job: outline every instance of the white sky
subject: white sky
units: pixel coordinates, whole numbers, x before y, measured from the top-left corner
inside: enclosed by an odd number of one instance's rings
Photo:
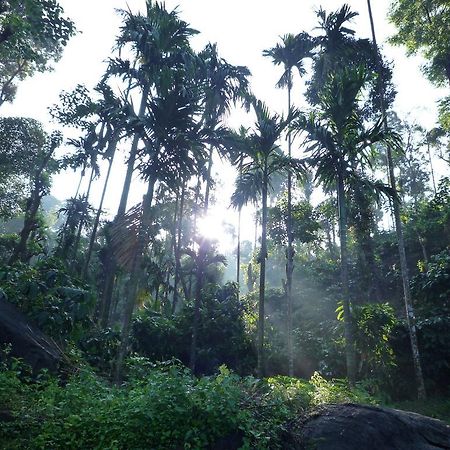
[[[179,5],[180,17],[202,33],[193,40],[194,47],[199,50],[208,42],[217,42],[220,54],[231,63],[237,65],[246,65],[252,72],[252,88],[257,97],[262,99],[275,111],[282,112],[285,106],[285,93],[274,88],[282,70],[273,66],[269,59],[262,56],[262,51],[275,45],[281,35],[303,31],[311,32],[317,23],[314,12],[320,5],[329,12],[338,9],[344,2],[336,0],[313,1],[309,0],[279,0],[275,2],[266,0],[166,0],[166,7],[170,10]],[[21,82],[14,105],[3,105],[0,114],[7,116],[26,116],[35,118],[47,124],[50,120],[47,108],[58,101],[58,95],[62,90],[71,91],[79,82],[91,88],[97,83],[106,66],[102,62],[111,55],[111,48],[120,25],[120,18],[115,12],[115,8],[137,10],[145,5],[143,0],[59,0],[67,16],[71,17],[81,33],[71,39],[61,60],[56,64],[53,72],[38,74],[31,79]],[[385,44],[386,39],[395,30],[385,21],[390,0],[374,0],[372,5],[378,40],[383,46],[385,55],[394,62],[394,82],[398,91],[395,107],[400,116],[410,115],[426,127],[432,127],[436,119],[435,102],[444,95],[431,86],[420,73],[421,58],[406,58],[403,48],[393,48]],[[109,192],[105,202],[106,207],[114,215],[119,200],[124,174],[124,165],[116,163]],[[69,172],[55,177],[52,194],[62,200],[74,194],[78,177]],[[352,24],[359,37],[370,37],[370,29],[365,0],[347,0],[352,9],[361,13]],[[221,180],[222,186],[220,196],[228,204],[234,178],[233,172],[224,171]],[[131,195],[129,206],[141,200],[142,191],[137,185]],[[223,216],[233,217],[221,207],[213,213],[217,221]],[[95,183],[93,199],[99,198],[102,184],[102,178]],[[229,119],[236,128],[244,118],[240,115]],[[301,92],[302,82],[297,79],[297,89]],[[249,226],[249,239],[253,236]],[[251,221],[249,216],[243,222]]]

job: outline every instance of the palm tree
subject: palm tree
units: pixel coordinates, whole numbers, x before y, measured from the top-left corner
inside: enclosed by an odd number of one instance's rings
[[[236,190],[232,198],[232,204],[241,205],[251,201],[255,201],[255,193],[260,196],[262,205],[261,236],[261,248],[259,256],[260,270],[258,316],[258,330],[257,349],[258,361],[257,374],[261,379],[264,375],[264,329],[265,313],[264,309],[265,295],[265,273],[267,254],[267,226],[268,204],[268,194],[271,187],[271,180],[275,174],[289,169],[299,171],[301,167],[290,158],[282,155],[277,143],[293,116],[292,112],[285,120],[277,114],[271,115],[267,107],[260,101],[253,100],[252,104],[256,115],[256,122],[255,127],[248,137],[243,140],[242,149],[245,159],[242,165],[242,172],[236,182]]]
[[[188,38],[198,32],[188,27],[187,23],[179,19],[176,11],[167,11],[163,4],[147,0],[146,5],[146,15],[134,14],[129,11],[122,11],[124,21],[120,35],[117,40],[117,47],[120,57],[123,50],[130,48],[134,58],[133,62],[119,58],[110,61],[105,79],[114,76],[118,76],[126,80],[133,87],[139,87],[142,92],[138,114],[130,119],[133,125],[133,138],[127,165],[127,170],[119,206],[115,221],[125,214],[132,178],[138,156],[138,147],[143,138],[142,134],[143,128],[142,124],[148,111],[149,103],[153,97],[167,94],[169,90],[175,83],[176,74],[185,71],[187,66],[191,66],[190,70],[193,71],[193,63],[195,59],[189,45]],[[110,305],[116,273],[116,267],[112,261],[103,291],[103,305]],[[104,322],[108,314],[108,306],[101,308],[105,311]]]
[[[426,393],[421,364],[417,335],[415,316],[411,297],[408,268],[407,263],[401,218],[400,203],[395,201],[393,203],[393,212],[398,245],[404,297],[405,308],[411,346],[419,399],[426,399]],[[387,130],[388,125],[386,112],[385,89],[385,83],[381,60],[379,56],[371,5],[370,0],[367,0],[372,36],[372,42],[377,58],[377,71],[380,78],[379,87],[381,112],[382,111],[384,118],[384,125]],[[392,189],[396,191],[396,181],[391,148],[387,146],[386,151],[388,168],[389,182]]]
[[[329,74],[350,67],[357,68],[361,66],[365,67],[370,75],[376,73],[379,58],[369,40],[355,37],[355,31],[347,26],[358,14],[350,9],[349,5],[344,4],[339,10],[329,13],[320,8],[317,12],[321,34],[314,38],[317,48],[313,60],[313,71],[312,76],[308,83],[306,94],[308,101],[313,105],[319,103],[319,96],[323,87],[327,82]],[[380,102],[379,89],[380,77],[369,75],[367,83],[367,96],[360,113],[367,117],[378,117],[378,106]],[[392,70],[380,60],[380,67],[386,86],[386,102],[392,102],[396,93],[391,85]]]
[[[129,89],[125,92],[123,100],[115,96],[111,88],[102,81],[97,87],[96,90],[101,93],[103,98],[98,103],[98,113],[100,117],[100,121],[105,124],[106,131],[103,140],[106,147],[101,156],[108,161],[108,168],[104,183],[100,201],[95,218],[84,263],[82,275],[86,279],[90,260],[96,238],[104,201],[108,185],[112,167],[118,144],[121,139],[127,135],[126,124],[128,117],[127,105]]]
[[[185,249],[184,252],[192,258],[195,274],[195,286],[194,309],[194,314],[192,330],[192,335],[189,366],[192,372],[195,373],[197,360],[198,346],[198,335],[200,323],[200,311],[202,290],[207,269],[211,265],[220,263],[225,264],[227,259],[222,255],[216,253],[212,242],[200,236],[197,240],[198,247],[197,251],[190,249]]]
[[[278,44],[273,48],[263,52],[264,56],[271,57],[274,65],[284,65],[284,72],[276,86],[282,88],[287,87],[288,105],[288,114],[290,114],[292,107],[291,103],[292,77],[293,67],[297,68],[300,76],[305,73],[302,60],[313,57],[312,51],[316,44],[307,33],[302,33],[295,36],[291,34],[285,35],[282,39],[282,45]],[[294,255],[292,229],[292,175],[290,170],[288,170],[287,185],[287,205],[288,209],[287,214],[287,248],[286,255],[287,259],[286,270],[287,318],[287,336],[288,358],[288,372],[289,376],[294,376],[294,357],[292,335],[292,291],[293,259]],[[291,133],[289,129],[288,134],[288,156],[291,157],[292,145]]]
[[[204,130],[198,120],[199,102],[198,92],[185,84],[189,82],[189,78],[183,78],[184,74],[180,73],[180,77],[171,89],[159,96],[155,96],[148,104],[148,112],[141,125],[141,130],[144,147],[139,155],[141,159],[140,170],[143,177],[148,183],[148,191],[142,202],[142,222],[138,235],[133,257],[128,285],[125,311],[123,319],[122,340],[116,367],[116,380],[120,380],[122,363],[128,344],[132,313],[134,309],[143,255],[148,241],[148,230],[152,220],[152,205],[154,189],[157,182],[173,187],[178,185],[180,178],[187,178],[197,173],[199,167],[203,166],[205,159],[205,144],[210,136],[209,130]]]
[[[316,171],[316,179],[326,187],[336,186],[338,199],[342,295],[345,333],[347,374],[350,384],[354,384],[356,377],[356,358],[354,346],[354,336],[352,320],[348,273],[347,224],[347,190],[352,179],[361,179],[361,168],[369,163],[369,152],[376,142],[385,143],[390,146],[399,146],[399,137],[383,127],[383,118],[379,119],[371,128],[366,128],[359,113],[359,100],[361,92],[367,82],[367,73],[363,67],[357,69],[351,68],[331,75],[319,97],[320,101],[318,112],[311,112],[309,116],[301,116],[295,120],[294,128],[301,132],[306,132],[309,152],[308,162]],[[373,189],[386,194],[393,194],[388,188],[380,183],[371,183]]]
[[[208,44],[203,51],[199,54],[200,60],[200,70],[198,76],[199,81],[202,85],[204,98],[204,121],[207,128],[214,129],[220,125],[224,116],[228,113],[232,105],[240,101],[245,101],[248,96],[248,81],[247,77],[251,74],[245,66],[234,66],[230,64],[224,59],[219,57],[216,45]],[[204,214],[208,212],[211,183],[212,181],[211,176],[214,146],[210,145],[207,167],[205,192],[204,199]]]

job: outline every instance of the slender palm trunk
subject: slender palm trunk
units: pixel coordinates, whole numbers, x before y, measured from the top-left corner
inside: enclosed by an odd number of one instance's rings
[[[434,194],[436,194],[436,185],[434,171],[431,154],[429,138],[427,134],[427,150],[430,168],[430,169],[432,180]]]
[[[344,313],[344,325],[345,347],[347,375],[350,385],[353,386],[356,380],[356,359],[354,341],[354,335],[352,319],[351,306],[349,295],[348,252],[347,245],[347,212],[345,196],[343,168],[341,162],[338,177],[338,198],[339,220],[340,253],[341,255],[341,284],[342,298]]]
[[[241,208],[239,208],[238,213],[238,222],[237,243],[237,252],[236,273],[236,282],[238,286],[238,295],[239,297],[240,288],[239,290],[240,282],[240,273],[241,241]]]
[[[198,175],[197,184],[195,189],[194,200],[193,228],[193,235],[195,236],[197,233],[197,228],[198,214],[200,209],[199,200],[200,196],[201,182],[200,175]],[[188,282],[183,284],[183,288],[185,292],[185,298],[191,298],[193,279],[194,281],[194,274],[190,274]]]
[[[293,264],[293,258],[294,254],[293,245],[292,222],[292,172],[288,168],[287,191],[287,247],[286,256],[287,260],[286,265],[286,285],[287,307],[287,339],[288,361],[288,375],[292,377],[294,376],[294,356],[293,347],[292,324],[292,288]],[[288,86],[288,115],[291,111],[291,101],[292,75],[290,71],[289,75]],[[291,133],[289,130],[288,135],[288,156],[291,157],[291,150],[292,144]]]
[[[242,208],[240,207],[239,206],[238,215],[238,228],[237,241],[238,239],[237,246],[237,252],[236,275],[236,280],[238,287],[238,297],[239,299],[240,289],[240,274],[241,240],[241,212]],[[242,152],[240,156],[239,167],[239,176],[242,176],[242,169],[243,157]]]
[[[110,156],[108,169],[105,180],[99,205],[97,211],[92,230],[88,249],[83,267],[82,278],[86,280],[90,260],[91,258],[94,245],[97,234],[100,218],[107,189],[110,176],[115,154],[117,142],[117,139],[112,140],[110,144],[110,148],[108,150],[111,156]]]
[[[181,195],[178,215],[176,227],[176,235],[174,235],[174,253],[175,263],[174,286],[174,290],[172,308],[172,313],[175,313],[178,301],[178,286],[181,274],[181,243],[182,221],[184,210],[185,184],[184,181],[181,190]]]
[[[198,335],[200,323],[200,317],[201,295],[203,287],[203,265],[206,255],[206,242],[204,238],[201,238],[198,252],[197,265],[195,276],[195,287],[194,310],[194,315],[192,331],[192,335],[190,357],[190,368],[193,374],[195,373],[197,359]],[[213,154],[213,148],[211,145],[208,160],[207,177],[206,182],[204,204],[203,213],[205,217],[208,213],[210,190],[212,180],[211,177]]]
[[[207,175],[205,191],[204,206],[204,215],[206,215],[208,211],[209,206],[209,202],[210,192],[212,180],[211,176],[213,161],[213,148],[211,145],[208,158],[208,162]]]
[[[131,186],[132,177],[134,170],[135,162],[138,150],[138,146],[140,138],[141,137],[139,133],[135,133],[133,138],[128,161],[127,162],[127,170],[125,178],[118,210],[116,217],[119,217],[125,214],[128,199]],[[142,118],[145,114],[150,88],[148,83],[146,83],[143,88],[142,96],[140,105],[138,113],[138,117]]]
[[[76,199],[80,190],[83,178],[84,178],[85,174],[86,165],[84,165],[81,172],[80,177],[75,194],[73,198],[75,198]]]
[[[257,375],[259,378],[263,378],[265,374],[264,341],[265,311],[265,286],[267,247],[267,208],[268,184],[267,161],[265,163],[262,186],[262,215],[261,226],[262,224],[261,237],[260,266],[259,294],[258,317],[258,328],[257,351]]]
[[[82,212],[78,226],[77,234],[75,240],[73,248],[73,258],[76,259],[76,257],[80,243],[82,230],[84,225],[87,213],[87,209],[89,204],[90,193],[95,173],[94,167],[92,167],[89,181],[87,190],[85,196],[84,194],[85,208]]]
[[[155,180],[153,179],[149,181],[147,192],[143,200],[143,207],[141,223],[136,250],[132,264],[130,278],[127,284],[127,293],[123,319],[121,337],[121,343],[119,349],[116,363],[115,378],[115,383],[120,383],[122,380],[123,361],[128,350],[130,339],[130,333],[133,313],[136,302],[136,298],[138,290],[141,273],[141,267],[147,239],[148,231],[151,220],[151,211]]]
[[[133,138],[128,161],[127,164],[127,169],[118,210],[115,219],[119,218],[125,214],[131,185],[132,177],[134,170],[135,162],[137,154],[140,136],[137,132],[133,137]],[[112,254],[110,254],[111,262],[105,281],[103,291],[101,311],[102,311],[101,318],[102,323],[107,323],[110,311],[117,272],[117,264]],[[137,117],[142,118],[145,114],[150,88],[149,83],[146,83],[143,88],[140,105]]]
[[[200,317],[201,295],[203,286],[204,270],[203,266],[206,256],[206,241],[202,237],[199,247],[197,261],[194,306],[194,314],[192,330],[192,335],[190,355],[190,369],[194,375],[195,373],[197,360],[198,346],[198,338],[200,322]]]
[[[411,346],[419,399],[426,399],[426,394],[417,336],[416,324],[414,310],[412,304],[407,263],[402,225],[400,215],[400,204],[395,198],[393,202],[393,208],[395,227],[397,236],[404,297],[405,308]],[[395,190],[396,184],[391,147],[387,145],[387,156],[389,180],[391,188]],[[367,0],[368,9],[371,27],[373,43],[374,48],[378,56],[378,49],[370,0]],[[387,120],[384,99],[384,88],[383,81],[381,78],[380,83],[381,105],[385,126],[387,129]],[[381,63],[377,57],[378,73],[382,79]]]

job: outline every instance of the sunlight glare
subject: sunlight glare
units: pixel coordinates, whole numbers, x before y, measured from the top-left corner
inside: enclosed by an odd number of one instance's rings
[[[234,246],[235,237],[231,231],[230,233],[230,225],[223,216],[223,211],[215,211],[211,210],[206,216],[200,218],[197,222],[197,230],[200,235],[210,240],[216,241],[220,251],[225,252]]]

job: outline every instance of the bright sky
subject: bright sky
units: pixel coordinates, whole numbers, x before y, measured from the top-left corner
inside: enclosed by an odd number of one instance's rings
[[[268,59],[262,56],[262,51],[275,45],[282,34],[313,30],[317,23],[314,12],[320,5],[329,12],[337,9],[344,3],[338,0],[327,0],[317,1],[279,0],[275,2],[267,0],[229,0],[225,2],[217,0],[166,0],[166,7],[170,10],[179,5],[180,17],[202,33],[193,40],[194,47],[199,50],[208,42],[217,42],[220,54],[232,64],[248,66],[253,75],[251,82],[254,93],[276,111],[282,112],[285,107],[285,93],[274,88],[282,69],[274,67]],[[120,25],[120,18],[115,12],[116,8],[136,10],[144,7],[144,0],[59,0],[67,16],[71,17],[81,32],[70,41],[61,60],[57,63],[53,72],[40,74],[20,83],[17,96],[13,105],[3,105],[1,114],[33,117],[46,123],[50,120],[46,108],[58,101],[58,95],[63,90],[71,91],[79,82],[91,88],[97,83],[105,68],[103,61],[111,55],[111,48]],[[374,0],[372,5],[379,43],[383,45],[385,55],[394,62],[394,82],[398,90],[395,109],[404,118],[408,113],[428,128],[435,124],[435,101],[443,95],[426,81],[420,73],[421,58],[406,58],[403,49],[391,47],[385,44],[386,38],[393,33],[393,28],[385,21],[390,0]],[[111,189],[105,203],[106,208],[114,215],[119,200],[124,174],[124,164],[116,164],[112,178]],[[358,37],[371,37],[366,2],[362,0],[348,0],[348,4],[361,15],[352,23]],[[62,200],[74,194],[78,177],[69,172],[55,177],[52,194]],[[226,206],[233,187],[234,175],[231,171],[224,171],[220,181],[223,185],[220,196]],[[129,207],[141,200],[142,191],[137,185],[131,195]],[[225,211],[223,205],[214,211],[215,220],[219,223],[224,215],[230,217],[230,213]],[[95,184],[93,198],[99,198],[102,184],[102,178]],[[229,119],[232,125],[238,127],[245,118],[240,115]],[[301,81],[297,80],[297,97],[300,101]],[[251,217],[246,217],[243,222],[249,222]],[[252,235],[249,227],[248,240]]]

